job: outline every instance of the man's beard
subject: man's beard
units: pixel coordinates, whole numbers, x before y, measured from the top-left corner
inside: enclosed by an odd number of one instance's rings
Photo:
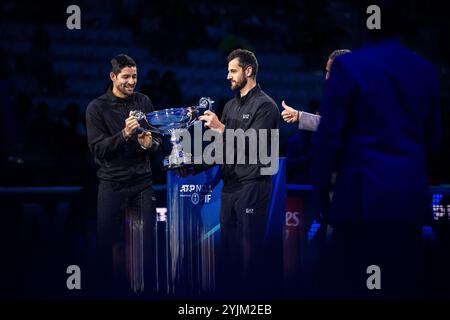
[[[130,88],[132,89],[131,92],[127,91],[127,87],[125,86],[117,86],[118,91],[122,93],[122,94],[126,96],[130,96],[134,91],[134,87]]]
[[[241,81],[237,81],[233,84],[232,82],[231,89],[235,91],[239,91],[246,86],[247,82],[247,78],[244,77]]]

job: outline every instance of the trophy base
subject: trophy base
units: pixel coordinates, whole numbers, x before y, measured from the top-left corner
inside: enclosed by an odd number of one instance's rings
[[[180,155],[176,156],[172,154],[171,156],[165,157],[163,161],[163,165],[162,169],[165,170],[171,170],[183,167],[187,167],[191,165],[192,164],[191,160],[191,156],[187,154],[180,153]]]
[[[192,165],[186,164],[174,164],[170,165],[163,165],[162,170],[164,171],[168,171],[181,168],[187,168],[191,166]]]
[[[188,168],[197,166],[200,164],[195,163],[192,159],[190,155],[186,155],[185,157],[180,157],[173,161],[173,158],[169,157],[165,157],[163,161],[163,163],[162,170],[166,171],[181,168]]]

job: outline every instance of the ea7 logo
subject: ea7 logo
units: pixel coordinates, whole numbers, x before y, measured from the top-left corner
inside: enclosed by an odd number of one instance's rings
[[[249,214],[250,212],[250,214],[254,213],[254,209],[252,208],[246,208],[246,213]]]
[[[243,114],[242,117],[242,119],[247,120],[250,118],[250,114]]]

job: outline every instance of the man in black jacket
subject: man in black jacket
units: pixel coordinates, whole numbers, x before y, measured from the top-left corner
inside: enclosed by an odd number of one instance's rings
[[[226,272],[224,282],[234,294],[245,292],[254,296],[258,294],[268,294],[273,288],[270,280],[277,280],[273,273],[268,274],[274,261],[269,253],[268,243],[265,238],[265,229],[272,189],[272,175],[264,175],[261,170],[265,167],[259,161],[255,164],[250,163],[247,151],[250,144],[260,145],[258,137],[257,141],[250,141],[246,146],[246,164],[240,164],[227,162],[222,166],[223,180],[224,184],[221,196],[221,210],[220,214],[222,253],[223,260],[220,265]],[[238,49],[228,54],[228,79],[231,83],[231,89],[237,92],[236,96],[225,104],[221,120],[211,111],[207,111],[199,119],[204,121],[206,126],[223,134],[224,142],[228,135],[228,130],[234,130],[241,129],[245,131],[252,129],[259,133],[259,129],[265,129],[269,131],[268,135],[270,138],[270,129],[278,129],[279,111],[275,101],[262,91],[256,80],[256,76],[258,69],[258,63],[254,54],[248,50]],[[240,157],[239,150],[234,149],[235,160]],[[237,284],[240,290],[236,290]],[[230,153],[228,149],[225,154]]]
[[[134,91],[137,81],[137,66],[133,59],[121,53],[112,59],[110,77],[113,84],[106,93],[90,102],[86,112],[88,143],[99,169],[97,173],[99,180],[97,225],[98,237],[100,290],[122,294],[131,288],[127,282],[125,262],[129,265],[128,280],[135,292],[144,290],[144,275],[145,277],[145,289],[150,292],[154,290],[154,236],[155,210],[153,203],[152,174],[150,164],[151,154],[157,150],[161,143],[161,136],[147,132],[138,133],[140,128],[146,128],[148,124],[140,122],[129,111],[138,110],[147,113],[154,110],[151,100],[145,95]],[[129,244],[125,251],[125,238],[129,238]]]

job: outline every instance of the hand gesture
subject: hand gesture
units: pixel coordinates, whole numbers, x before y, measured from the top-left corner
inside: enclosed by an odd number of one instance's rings
[[[217,115],[213,112],[209,110],[206,110],[203,115],[199,117],[199,120],[204,121],[204,126],[217,131],[221,133],[223,133],[225,129],[225,125],[219,121]]]
[[[299,120],[299,111],[298,111],[291,107],[286,104],[284,100],[282,101],[282,105],[284,109],[281,114],[282,117],[285,122],[289,123],[293,123]]]
[[[138,141],[143,148],[147,149],[151,147],[152,143],[152,136],[151,132],[142,132],[142,133],[138,135]]]
[[[137,118],[134,116],[129,116],[125,121],[125,126],[123,130],[122,131],[125,139],[126,138],[127,139],[131,137],[136,131],[139,126],[139,124]]]

